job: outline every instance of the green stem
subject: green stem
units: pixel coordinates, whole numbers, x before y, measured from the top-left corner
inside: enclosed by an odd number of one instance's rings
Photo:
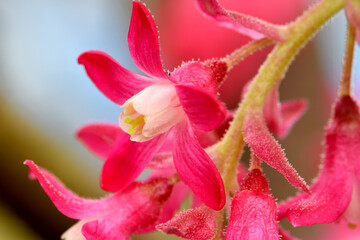
[[[342,75],[338,96],[350,96],[351,90],[351,71],[353,59],[354,46],[355,40],[355,35],[356,31],[354,27],[349,23],[348,22],[347,32],[346,45],[345,50],[345,54],[343,64],[343,70]]]
[[[234,118],[227,132],[219,144],[217,144],[219,170],[222,175],[226,192],[228,193],[231,185],[235,176],[237,163],[241,155],[244,144],[243,135],[243,122],[246,115],[251,111],[256,110],[261,111],[263,106],[264,100],[267,95],[278,81],[283,78],[294,58],[299,51],[312,36],[333,16],[344,6],[344,0],[322,0],[307,11],[294,22],[288,26],[289,40],[283,43],[278,43],[269,55],[252,82],[249,91],[245,96],[234,116]]]

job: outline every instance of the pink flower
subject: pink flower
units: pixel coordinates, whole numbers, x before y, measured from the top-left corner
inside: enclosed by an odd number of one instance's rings
[[[227,71],[226,63],[222,61],[210,60],[203,62],[188,62],[168,75],[164,71],[161,64],[156,26],[149,11],[141,2],[133,1],[133,9],[128,38],[128,42],[131,55],[136,65],[152,78],[145,77],[135,74],[124,68],[109,56],[99,51],[89,51],[82,54],[78,59],[79,63],[83,64],[89,76],[96,86],[111,100],[125,107],[119,118],[120,127],[130,135],[125,134],[114,144],[119,146],[109,156],[102,171],[101,184],[104,189],[110,191],[117,191],[125,187],[135,179],[144,169],[160,147],[170,130],[174,129],[173,152],[174,163],[180,177],[204,203],[214,209],[221,209],[225,203],[225,195],[222,180],[213,162],[201,147],[194,135],[194,128],[205,131],[211,130],[218,126],[224,119],[226,115],[225,108],[216,97],[218,85],[224,78]]]
[[[260,169],[253,169],[248,175],[243,184],[239,192],[236,193],[231,205],[231,215],[227,226],[225,238],[226,240],[249,239],[260,239],[279,240],[279,230],[277,224],[277,207],[275,199],[270,195],[267,179],[262,174]]]
[[[283,218],[287,216],[289,220],[294,226],[309,225],[320,223],[330,223],[342,219],[351,224],[356,224],[360,223],[360,187],[360,165],[358,160],[360,155],[360,118],[358,106],[354,100],[349,96],[343,96],[337,100],[332,117],[326,130],[325,143],[326,148],[321,169],[318,177],[310,188],[313,194],[309,195],[303,193],[291,199],[286,201],[279,206],[279,219]]]
[[[81,220],[61,236],[66,239],[78,239],[82,234],[87,239],[106,239],[113,240],[121,239],[126,240],[130,239],[130,235],[136,233],[142,233],[154,230],[155,225],[164,220],[169,220],[165,216],[174,214],[173,208],[165,208],[165,203],[169,198],[172,191],[173,185],[169,179],[165,178],[151,178],[144,182],[134,182],[122,191],[98,200],[81,198],[70,191],[54,176],[28,159],[25,163],[30,169],[30,176],[36,178],[46,193],[59,211],[68,217]]]

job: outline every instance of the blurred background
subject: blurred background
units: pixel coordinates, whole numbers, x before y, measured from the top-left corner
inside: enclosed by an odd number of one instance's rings
[[[98,183],[102,163],[88,152],[74,137],[75,131],[84,124],[92,122],[116,122],[121,109],[101,94],[89,80],[83,68],[77,64],[77,56],[84,51],[93,49],[105,51],[130,70],[141,74],[130,58],[127,43],[127,34],[131,13],[131,0],[117,0],[35,0],[31,1],[11,0],[0,0],[0,215],[0,239],[59,239],[60,235],[75,222],[59,213],[37,183],[29,180],[27,167],[23,165],[24,160],[30,159],[54,173],[72,190],[82,196],[95,198],[105,195]],[[308,110],[286,139],[281,141],[289,159],[302,176],[309,182],[316,176],[322,150],[321,144],[324,126],[329,116],[331,103],[335,96],[340,76],[344,45],[346,21],[342,11],[323,30],[297,57],[280,88],[282,100],[305,98],[309,101]],[[159,30],[161,50],[164,68],[171,70],[185,61],[199,58],[203,60],[214,57],[222,57],[251,40],[231,30],[219,27],[201,15],[197,10],[193,0],[143,0],[152,12]],[[306,0],[237,0],[220,0],[224,7],[256,16],[274,23],[282,24],[292,21],[311,4]],[[236,107],[241,96],[242,88],[256,73],[271,48],[267,48],[247,58],[233,70],[220,90],[220,97],[232,110]],[[281,200],[296,193],[282,176],[272,169],[265,167],[275,197]],[[322,226],[293,228],[284,220],[283,225],[300,239],[321,239],[319,235],[329,227]],[[360,97],[360,88],[357,83],[360,78],[359,51],[357,46],[353,80],[355,84],[354,93]],[[133,239],[170,239],[161,234],[137,235]]]

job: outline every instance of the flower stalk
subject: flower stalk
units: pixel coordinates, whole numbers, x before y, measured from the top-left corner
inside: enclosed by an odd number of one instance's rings
[[[351,72],[353,60],[354,47],[355,41],[355,37],[356,31],[355,27],[348,23],[347,27],[346,40],[345,53],[343,63],[343,68],[340,86],[338,94],[339,97],[344,96],[350,96],[351,94]]]

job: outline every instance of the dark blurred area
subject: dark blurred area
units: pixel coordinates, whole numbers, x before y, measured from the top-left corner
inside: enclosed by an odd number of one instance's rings
[[[76,58],[83,51],[93,49],[104,50],[133,72],[139,72],[130,58],[127,45],[127,31],[131,14],[131,1],[101,0],[80,1],[60,0],[51,1],[39,0],[27,2],[16,0],[11,2],[4,0],[0,2],[0,48],[2,52],[0,59],[0,221],[0,239],[56,239],[75,222],[58,212],[36,181],[29,180],[27,167],[23,165],[24,160],[30,159],[52,172],[70,188],[81,196],[94,198],[107,194],[97,185],[102,163],[88,152],[74,137],[75,130],[83,124],[96,121],[116,122],[120,109],[104,97],[92,84],[81,67],[77,65]],[[280,88],[280,99],[285,100],[304,98],[308,100],[309,106],[306,113],[295,126],[288,137],[281,142],[291,163],[309,184],[317,174],[322,146],[323,130],[329,116],[331,103],[335,93],[341,70],[344,18],[335,18],[336,27],[322,33],[301,52],[294,62]],[[171,70],[183,61],[221,57],[240,47],[251,39],[227,29],[221,28],[202,16],[197,10],[193,0],[145,1],[154,16],[159,32],[164,67]],[[222,0],[224,7],[253,15],[274,23],[287,23],[294,19],[310,4],[306,1],[296,0],[287,1],[279,0],[232,1]],[[271,48],[267,48],[249,57],[236,67],[220,90],[220,96],[229,108],[235,108],[241,96],[242,88],[256,73]],[[282,201],[296,192],[278,172],[264,165],[274,197]],[[323,227],[292,228],[285,220],[284,225],[296,236],[303,239],[314,239]],[[144,236],[137,236],[133,239],[170,239],[157,233]],[[335,46],[340,46],[331,53],[324,52],[324,47]],[[335,60],[331,62],[327,54],[332,54]],[[333,32],[340,37],[333,39]],[[327,46],[325,41],[332,41]]]

